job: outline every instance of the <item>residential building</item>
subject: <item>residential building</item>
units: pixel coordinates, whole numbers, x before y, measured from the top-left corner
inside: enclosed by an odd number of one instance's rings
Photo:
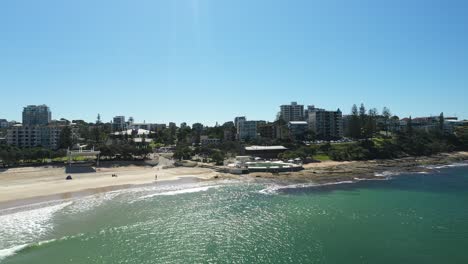
[[[20,124],[12,126],[8,129],[7,134],[7,144],[12,145],[19,147],[34,147],[41,146],[47,148],[53,149],[57,149],[59,146],[60,135],[62,130],[65,126],[60,125],[34,126],[24,126]],[[75,134],[72,130],[72,134]]]
[[[29,105],[25,107],[24,107],[22,115],[22,122],[24,126],[28,126],[47,125],[50,123],[51,119],[51,112],[48,106],[44,105]]]
[[[208,138],[210,137],[206,135],[202,135],[201,137],[200,135],[200,141],[201,145],[205,146],[208,145],[215,145],[220,143],[220,139],[216,138]]]
[[[288,128],[289,130],[290,138],[294,140],[304,140],[306,136],[307,130],[308,132],[309,127],[308,123],[305,121],[291,121],[289,122],[288,123]]]
[[[129,141],[127,142],[132,142],[139,148],[147,148],[153,140],[150,136],[153,132],[143,129],[128,129],[126,130],[112,133],[111,135],[113,140],[117,141],[118,142],[124,140]]]
[[[77,127],[69,121],[65,119],[55,120],[51,120],[51,110],[45,105],[30,105],[23,108],[23,124],[17,124],[11,125],[8,129],[6,138],[7,144],[19,147],[36,147],[41,146],[46,148],[55,149],[59,148],[60,134],[65,127],[70,127],[72,140],[76,141],[79,137]]]
[[[329,111],[311,106],[309,106],[308,109],[308,120],[307,120],[309,127],[315,134],[317,139],[323,139],[327,140],[341,138],[343,137],[343,124],[342,113],[339,108],[337,111]]]
[[[113,119],[112,127],[113,131],[122,131],[127,129],[127,124],[125,120],[125,116],[115,116]]]
[[[445,118],[444,123],[444,132],[450,134],[454,133],[457,127],[466,126],[468,125],[468,121],[464,120],[458,120],[458,118],[454,117],[456,118]]]
[[[242,119],[238,122],[237,127],[237,138],[240,140],[249,140],[256,139],[258,134],[257,130],[257,126],[262,125],[267,123],[264,121],[249,121]]]
[[[302,105],[298,105],[297,102],[293,102],[289,105],[281,105],[280,108],[280,116],[283,120],[287,122],[294,121],[304,121],[304,106]]]
[[[166,124],[147,123],[143,122],[145,123],[133,123],[130,125],[129,125],[128,129],[139,130],[137,129],[142,129],[152,131],[160,131],[166,128]]]
[[[235,117],[234,121],[234,125],[237,129],[239,127],[239,123],[242,122],[246,121],[247,120],[245,116],[241,116],[239,117]]]

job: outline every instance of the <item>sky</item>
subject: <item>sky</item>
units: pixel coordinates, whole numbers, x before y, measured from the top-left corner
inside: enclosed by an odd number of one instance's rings
[[[64,1],[60,0],[9,0],[0,2],[0,118],[21,121],[22,107],[31,104],[47,104],[51,109],[53,118],[82,119],[95,122],[98,112],[105,122],[117,115],[133,116],[136,122],[201,122],[208,125],[233,120],[235,116],[246,116],[250,120],[274,120],[280,105],[296,101],[301,104],[334,110],[340,108],[346,115],[354,104],[364,103],[367,108],[376,108],[380,111],[385,105],[399,117],[438,115],[441,111],[447,116],[468,117],[468,1],[433,0],[326,0],[322,1],[306,0],[164,0],[99,0]]]

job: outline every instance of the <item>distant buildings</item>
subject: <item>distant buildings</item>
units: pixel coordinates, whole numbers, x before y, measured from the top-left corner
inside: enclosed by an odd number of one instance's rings
[[[113,132],[111,135],[113,140],[117,140],[117,142],[124,140],[129,142],[133,142],[138,148],[147,148],[152,141],[153,143],[153,139],[149,137],[153,132],[143,129],[128,129],[123,131]]]
[[[26,126],[47,125],[50,123],[51,119],[51,112],[48,106],[44,105],[29,105],[25,107],[24,107],[23,111],[22,116],[23,125]]]
[[[113,131],[122,131],[127,129],[127,124],[125,118],[125,116],[115,116],[113,119],[112,127]]]
[[[127,127],[129,128],[127,129],[139,130],[137,129],[142,129],[152,131],[156,131],[154,132],[160,131],[166,128],[166,124],[149,123],[145,123],[133,123]]]
[[[55,149],[59,147],[60,134],[63,128],[63,126],[48,125],[44,126],[24,126],[20,124],[19,125],[15,125],[8,129],[7,134],[7,144],[12,145],[19,147],[36,147],[41,146],[46,148]]]
[[[343,138],[343,126],[342,113],[339,109],[336,111],[329,111],[311,106],[309,106],[307,113],[307,122],[310,130],[312,130],[315,134],[316,138],[328,140],[332,139]]]
[[[287,122],[294,121],[304,121],[304,106],[302,105],[298,105],[297,102],[293,102],[289,105],[281,105],[280,108],[280,118]]]
[[[277,127],[275,123],[267,123],[257,127],[258,133],[259,134],[261,138],[268,139],[276,139],[277,137]]]
[[[234,125],[237,129],[239,127],[239,123],[242,122],[246,121],[247,120],[245,116],[241,116],[239,117],[235,117],[234,121]]]
[[[236,124],[237,134],[237,139],[240,140],[252,140],[257,138],[258,134],[257,128],[261,125],[266,124],[266,122],[264,121],[247,121],[245,117],[240,118],[234,121],[238,123]]]
[[[55,149],[59,148],[60,134],[65,127],[71,127],[71,135],[72,139],[78,139],[78,134],[77,130],[67,119],[55,120],[51,120],[51,112],[48,106],[44,105],[31,105],[24,107],[23,114],[23,124],[16,124],[10,127],[7,131],[7,136],[6,138],[7,144],[19,147],[36,147],[41,146],[46,148]]]
[[[210,137],[206,135],[202,135],[201,137],[200,135],[200,141],[201,145],[205,146],[208,145],[215,145],[220,143],[220,139],[216,138],[210,138]]]

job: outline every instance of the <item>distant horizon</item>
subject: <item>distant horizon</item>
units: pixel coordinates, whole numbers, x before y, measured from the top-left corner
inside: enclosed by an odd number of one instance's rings
[[[99,112],[105,122],[117,115],[133,116],[138,122],[166,123],[171,122],[203,123],[209,125],[233,120],[234,116],[246,116],[251,120],[273,120],[281,105],[293,101],[330,110],[340,109],[349,114],[352,105],[364,103],[367,109],[388,107],[398,117],[439,115],[456,116],[460,119],[468,119],[468,15],[468,1],[417,0],[411,1],[319,1],[299,0],[292,2],[269,0],[247,1],[182,0],[178,1],[98,1],[84,0],[75,2],[27,1],[8,1],[0,3],[0,73],[0,95],[3,99],[0,105],[0,118],[21,121],[22,106],[33,104],[47,104],[51,109],[54,118],[81,119],[94,122]]]

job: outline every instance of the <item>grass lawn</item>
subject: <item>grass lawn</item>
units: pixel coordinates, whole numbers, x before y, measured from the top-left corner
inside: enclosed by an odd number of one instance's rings
[[[314,160],[323,161],[327,161],[331,160],[329,156],[326,154],[315,154],[317,155],[313,155],[312,157]]]

